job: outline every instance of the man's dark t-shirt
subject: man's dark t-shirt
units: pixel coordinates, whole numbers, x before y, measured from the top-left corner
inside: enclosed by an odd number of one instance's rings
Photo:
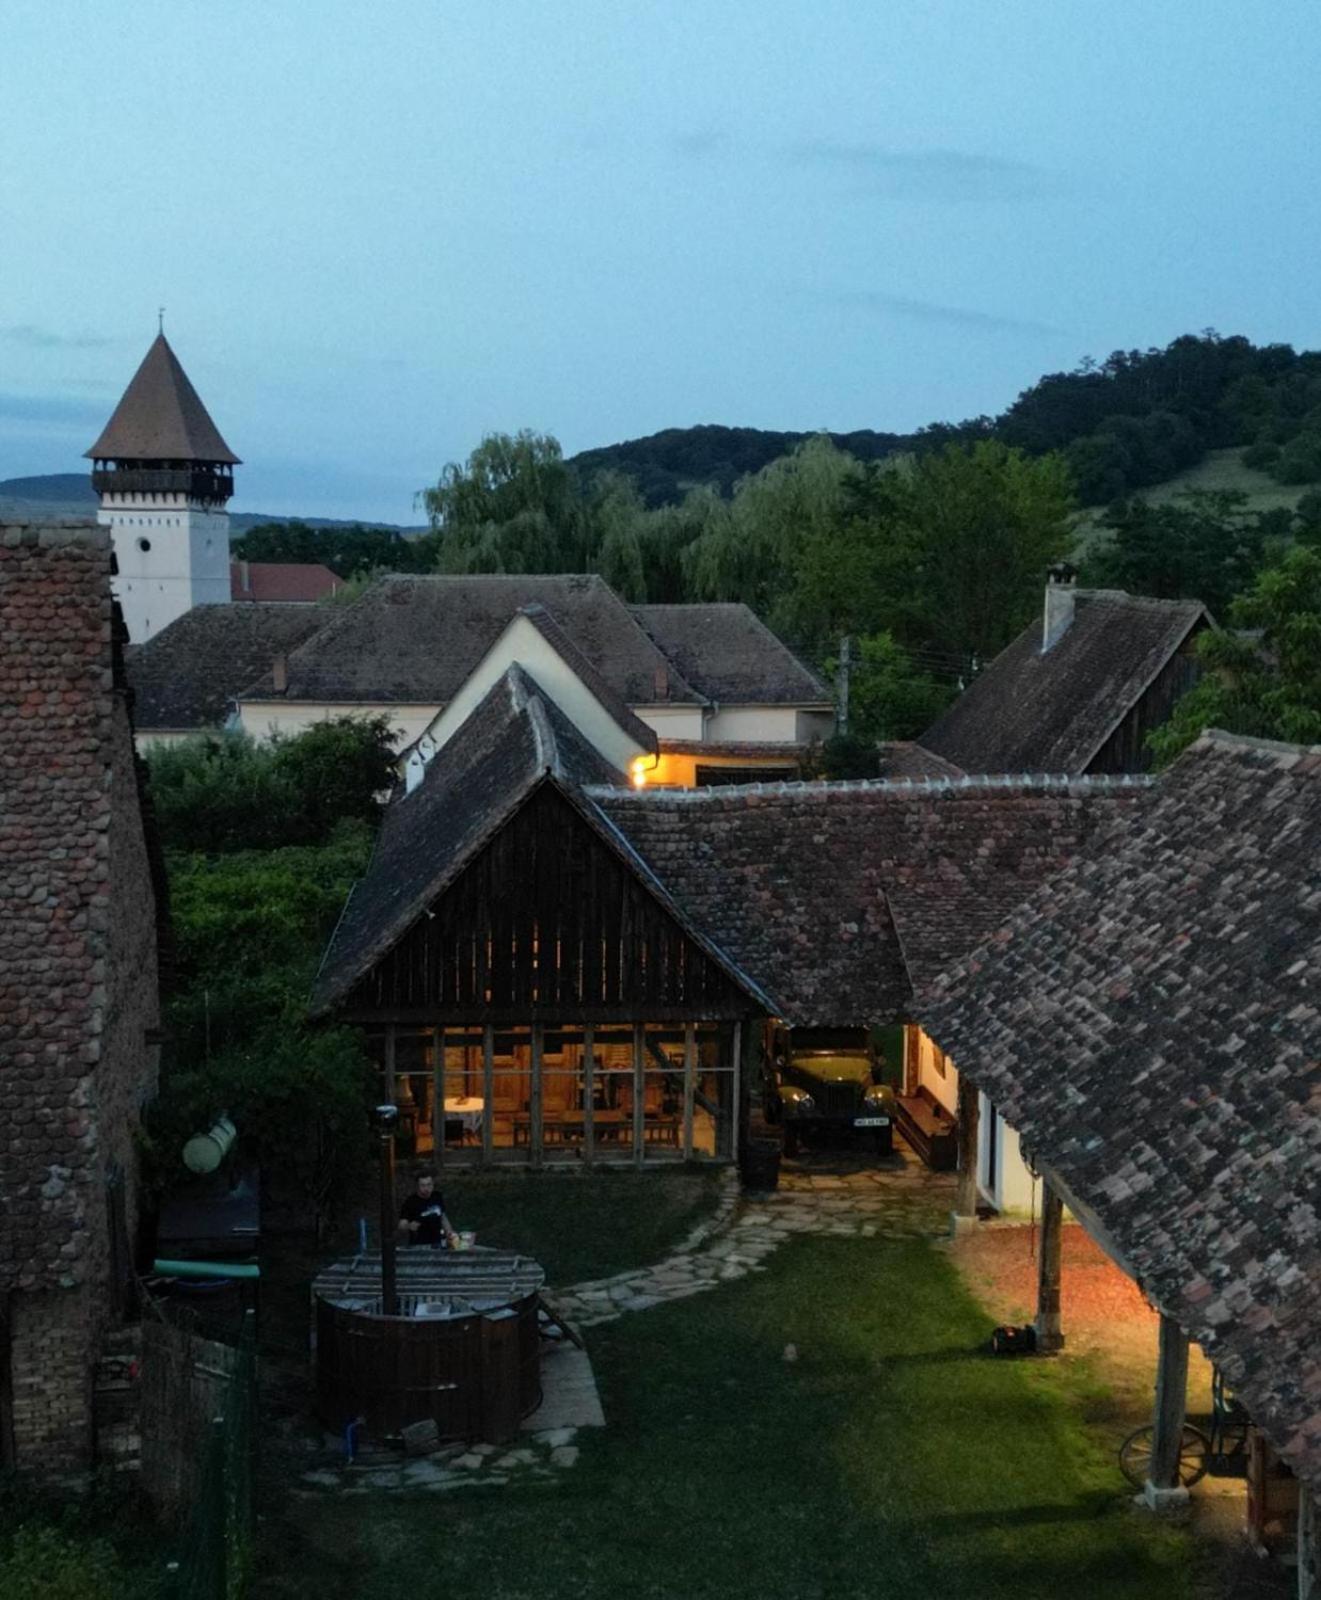
[[[444,1209],[442,1196],[435,1191],[428,1197],[424,1198],[414,1192],[404,1200],[401,1210],[401,1218],[410,1223],[415,1221],[420,1224],[416,1233],[410,1233],[411,1242],[421,1245],[435,1245],[443,1242],[444,1235],[443,1220]]]

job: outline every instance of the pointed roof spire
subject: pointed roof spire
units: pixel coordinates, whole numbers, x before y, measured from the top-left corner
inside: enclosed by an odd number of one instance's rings
[[[96,460],[159,460],[203,462],[213,464],[238,464],[240,460],[226,445],[164,335],[161,331],[153,342],[100,437],[84,455]]]

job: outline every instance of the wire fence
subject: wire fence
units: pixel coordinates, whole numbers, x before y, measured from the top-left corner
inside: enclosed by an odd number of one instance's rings
[[[234,1358],[219,1394],[217,1413],[208,1420],[204,1437],[200,1440],[201,1464],[197,1488],[184,1528],[174,1590],[175,1600],[245,1600],[252,1568],[253,1490],[256,1439],[257,1371],[255,1312],[244,1314]]]

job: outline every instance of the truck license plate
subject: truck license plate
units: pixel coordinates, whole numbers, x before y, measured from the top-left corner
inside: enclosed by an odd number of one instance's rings
[[[886,1116],[877,1116],[875,1117],[858,1117],[853,1119],[853,1127],[858,1128],[885,1127],[890,1125],[890,1118]]]

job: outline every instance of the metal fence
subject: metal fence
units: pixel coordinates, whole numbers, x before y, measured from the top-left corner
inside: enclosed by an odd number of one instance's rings
[[[255,1313],[249,1310],[243,1318],[238,1341],[216,1390],[213,1414],[206,1419],[199,1445],[199,1474],[184,1525],[174,1593],[178,1600],[244,1600],[250,1579],[253,1525],[252,1496],[256,1437],[257,1379]]]

